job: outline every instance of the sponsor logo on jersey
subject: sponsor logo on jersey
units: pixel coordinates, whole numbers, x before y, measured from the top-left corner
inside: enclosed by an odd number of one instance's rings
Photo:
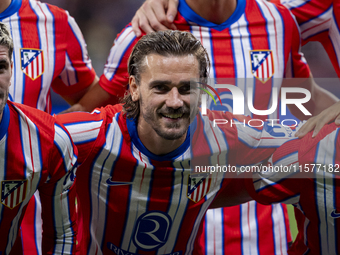
[[[211,178],[209,178],[209,173],[193,173],[189,175],[187,193],[187,197],[191,200],[196,203],[200,201],[208,192],[210,188]]]
[[[263,83],[267,82],[273,75],[274,73],[274,64],[272,52],[271,50],[251,50],[250,52],[251,66],[251,71],[253,75],[254,76]]]
[[[33,80],[34,80],[41,76],[44,72],[44,58],[43,51],[39,49],[34,49],[22,48],[20,49],[21,63],[21,70],[29,77]]]
[[[337,213],[335,209],[331,212],[331,217],[334,218],[339,218],[340,217],[340,213]]]
[[[116,246],[112,243],[111,242],[107,242],[107,245],[108,249],[114,252],[116,253],[114,254],[125,255],[139,255],[139,254],[127,251],[120,248]],[[184,253],[181,251],[177,251],[179,252],[174,252],[166,254],[162,254],[165,255],[181,255]],[[1,252],[0,254],[1,255]]]
[[[9,181],[2,181],[1,186],[1,203],[7,207],[11,209],[12,209],[21,203],[26,197],[27,184],[27,180],[11,180]]]
[[[111,177],[106,180],[106,184],[110,186],[116,186],[127,185],[131,185],[134,183],[132,182],[124,182],[116,181],[112,181],[112,177]]]
[[[161,247],[167,242],[172,224],[172,220],[169,215],[163,212],[159,211],[151,211],[143,214],[139,217],[137,221],[135,226],[135,230],[133,236],[133,242],[138,248],[142,250],[149,251],[156,250]]]

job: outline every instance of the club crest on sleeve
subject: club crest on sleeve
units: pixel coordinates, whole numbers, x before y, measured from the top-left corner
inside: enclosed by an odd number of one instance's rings
[[[21,63],[21,70],[29,77],[33,80],[34,80],[41,76],[44,72],[44,58],[43,51],[39,49],[34,49],[22,48],[20,49]]]
[[[209,191],[211,182],[210,174],[208,173],[193,173],[189,175],[187,193],[187,197],[191,200],[196,203],[200,201]]]
[[[27,184],[27,180],[10,180],[8,181],[2,181],[1,184],[1,203],[7,207],[11,209],[12,209],[22,202],[26,198]]]
[[[254,76],[263,83],[267,82],[273,75],[274,73],[274,66],[273,55],[271,50],[251,50],[250,53],[251,67],[251,71],[253,75]]]

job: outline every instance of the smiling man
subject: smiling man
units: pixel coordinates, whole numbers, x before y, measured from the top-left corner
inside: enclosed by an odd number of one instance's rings
[[[79,197],[80,229],[79,234],[80,254],[94,254],[99,251],[105,254],[195,254],[196,245],[195,240],[202,220],[209,206],[218,195],[221,188],[227,187],[231,180],[223,177],[235,177],[236,173],[227,174],[218,172],[211,174],[192,171],[196,163],[205,166],[220,164],[235,166],[250,165],[267,159],[275,149],[292,136],[292,132],[283,127],[275,125],[275,133],[269,124],[259,128],[252,128],[242,123],[249,117],[235,117],[230,113],[210,112],[204,117],[199,112],[199,108],[201,91],[197,85],[191,85],[192,78],[205,82],[208,76],[209,60],[206,50],[196,38],[188,32],[168,31],[149,34],[140,39],[133,49],[128,64],[130,94],[124,98],[124,105],[109,106],[94,110],[91,114],[78,112],[56,116],[69,131],[79,151],[78,161],[82,164],[77,171],[77,192]],[[237,124],[233,125],[212,125],[214,119],[223,119]]]

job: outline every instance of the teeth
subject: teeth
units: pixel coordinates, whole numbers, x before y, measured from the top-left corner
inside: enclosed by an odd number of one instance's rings
[[[183,114],[171,114],[167,115],[169,114],[164,114],[165,117],[174,119],[179,118],[183,116]]]

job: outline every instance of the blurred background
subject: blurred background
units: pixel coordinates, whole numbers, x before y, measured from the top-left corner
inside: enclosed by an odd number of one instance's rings
[[[60,7],[68,11],[76,20],[82,32],[87,43],[89,54],[92,60],[93,66],[99,78],[102,73],[105,62],[116,35],[130,22],[136,11],[142,4],[145,0],[40,0]],[[301,48],[304,54],[315,78],[323,78],[321,79],[316,79],[317,83],[322,86],[331,91],[340,98],[340,82],[325,51],[319,42],[311,42]],[[53,112],[59,112],[69,106],[59,96],[53,93],[52,98],[53,108]]]

